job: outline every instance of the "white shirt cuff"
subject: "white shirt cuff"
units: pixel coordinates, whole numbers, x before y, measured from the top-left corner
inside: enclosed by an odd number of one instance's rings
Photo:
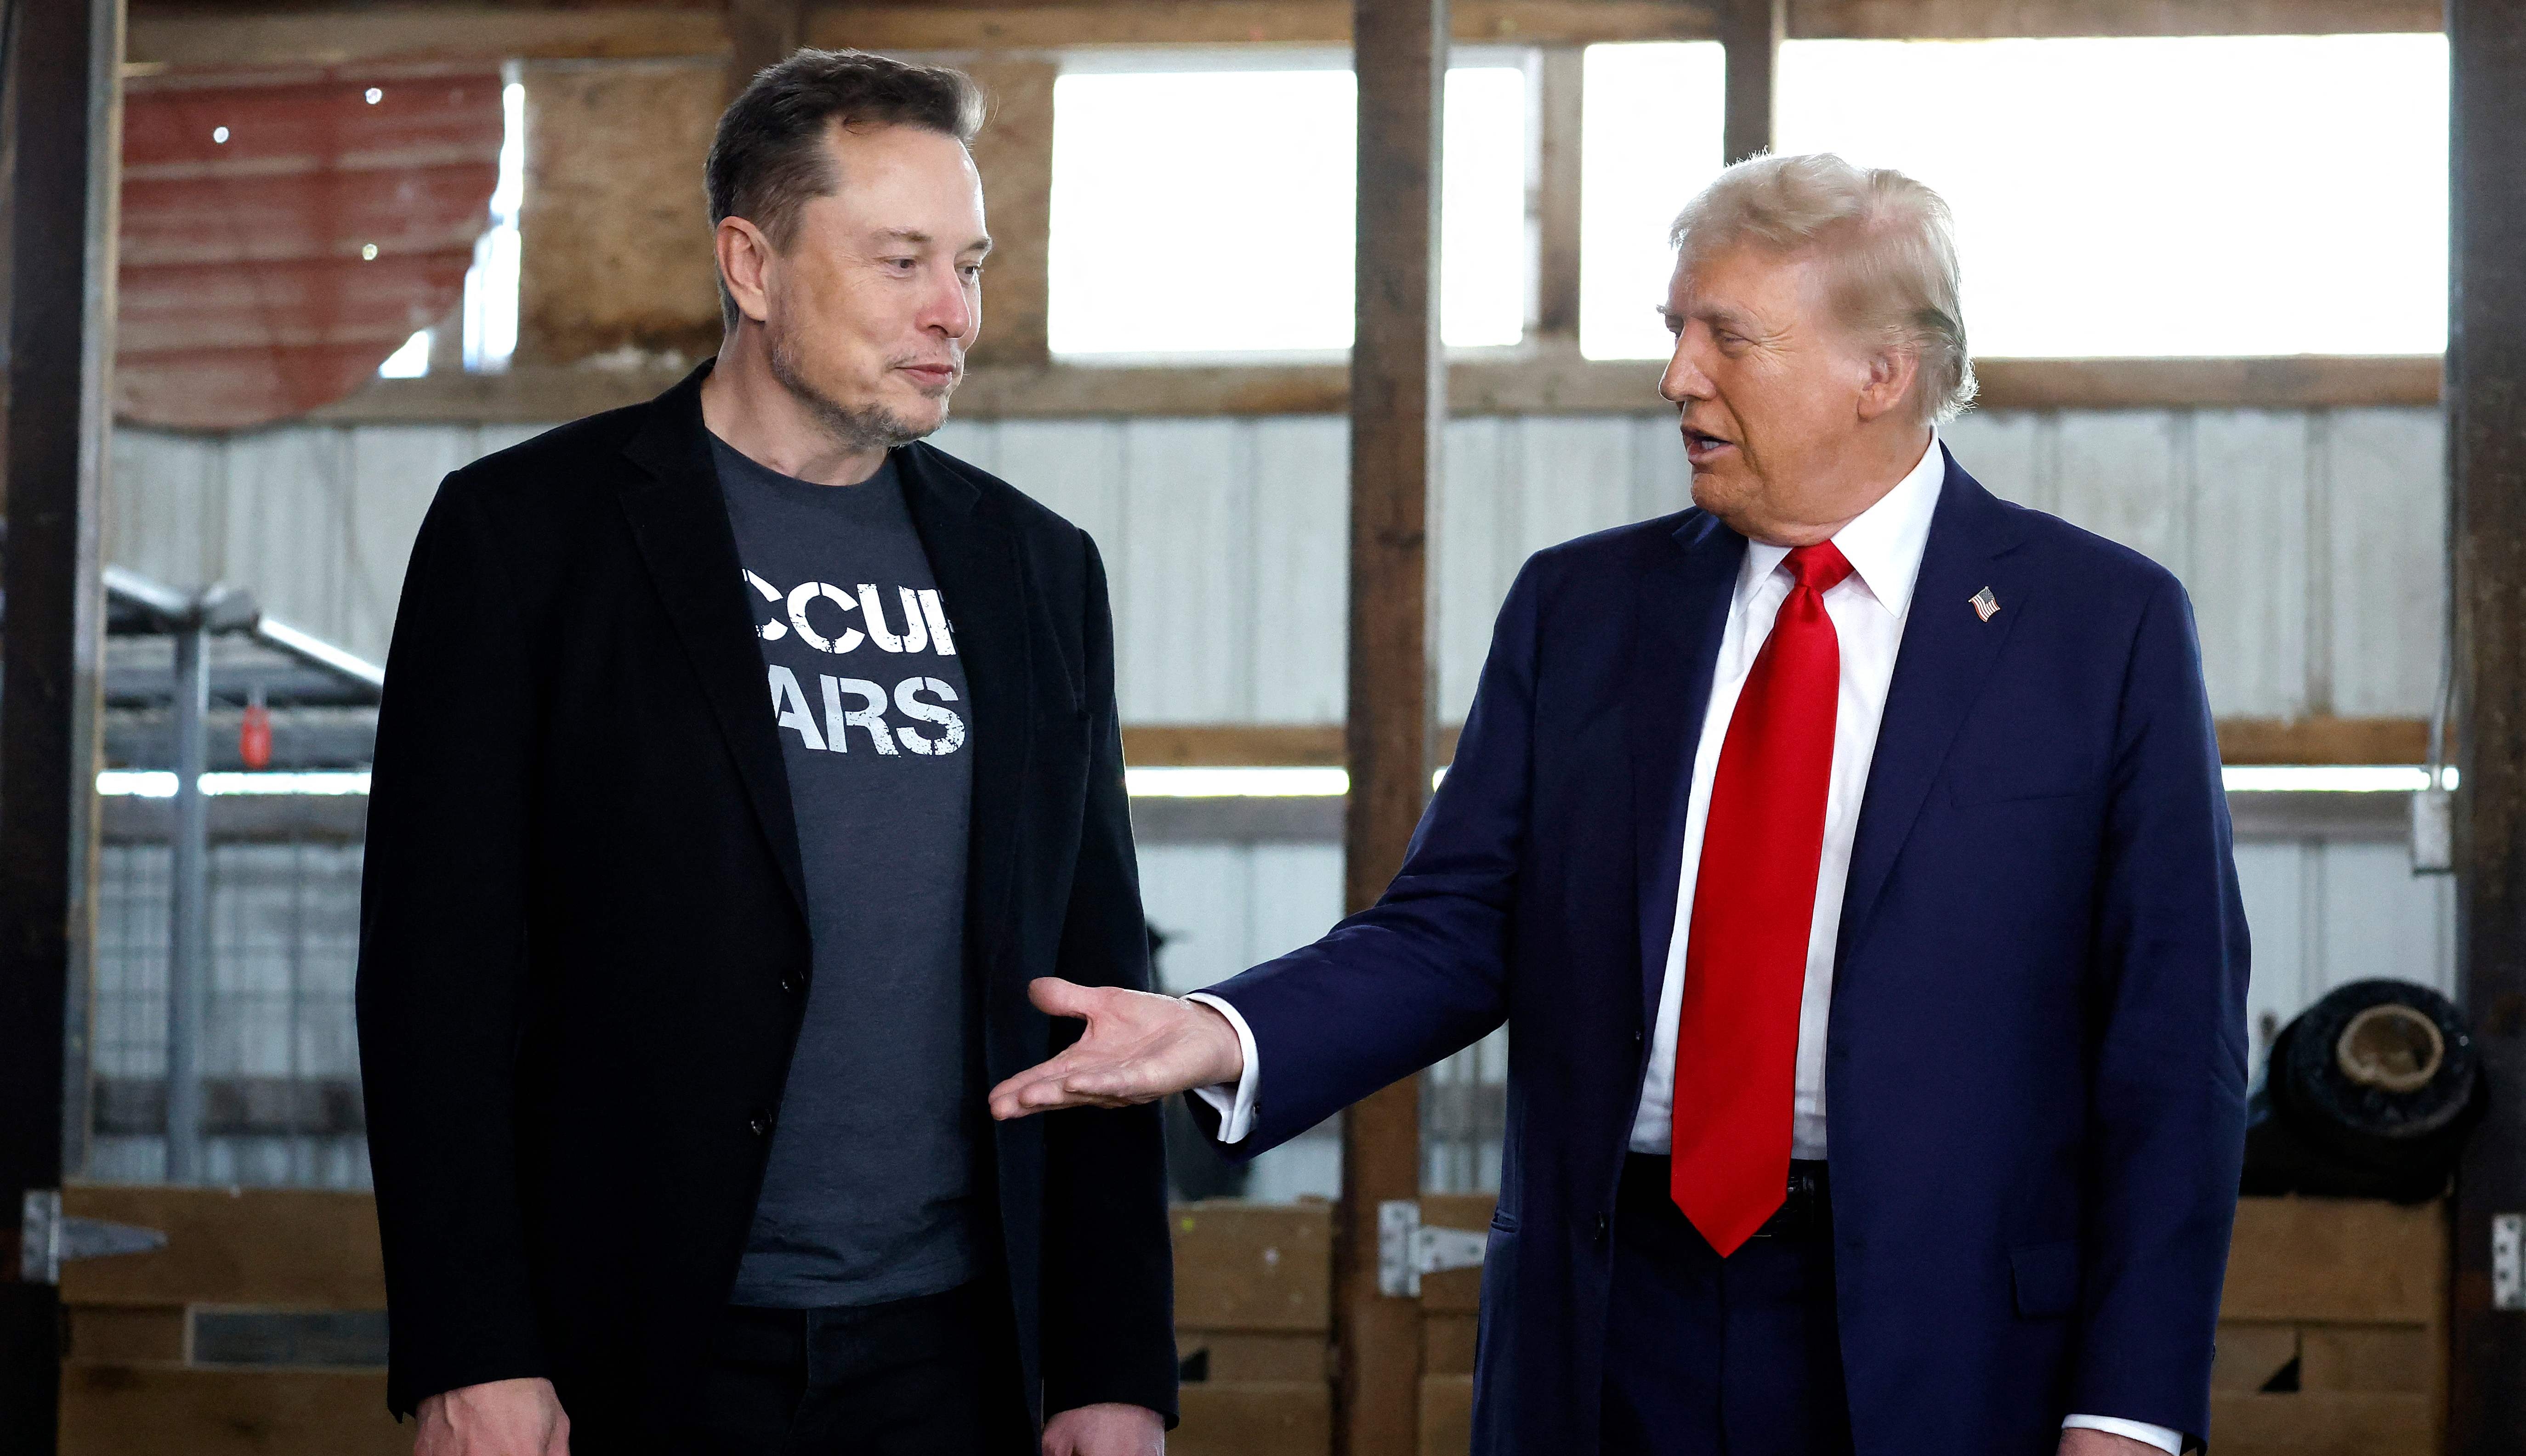
[[[1220,1012],[1233,1027],[1240,1047],[1242,1071],[1235,1085],[1224,1082],[1192,1090],[1222,1117],[1216,1140],[1230,1145],[1243,1140],[1252,1129],[1258,1080],[1258,1059],[1255,1041],[1247,1023],[1231,1003],[1204,992],[1191,992],[1184,999],[1207,1005]]]
[[[2080,1415],[2071,1415],[2064,1420],[2063,1429],[2091,1429],[2147,1443],[2172,1456],[2181,1456],[2183,1442],[2181,1433],[2171,1429],[2116,1418]]]

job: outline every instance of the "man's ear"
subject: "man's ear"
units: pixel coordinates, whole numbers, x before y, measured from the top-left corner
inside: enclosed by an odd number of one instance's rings
[[[1858,414],[1862,423],[1870,423],[1903,406],[1910,397],[1919,373],[1919,354],[1916,346],[1902,345],[1882,348],[1870,357],[1867,364],[1868,373],[1858,397]]]
[[[733,216],[718,223],[714,240],[718,267],[724,283],[742,317],[760,325],[768,319],[767,274],[774,254],[768,239],[752,223]]]

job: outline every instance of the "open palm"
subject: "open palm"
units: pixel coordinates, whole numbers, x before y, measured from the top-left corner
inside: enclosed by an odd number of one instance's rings
[[[1001,1121],[1067,1107],[1124,1108],[1197,1087],[1237,1079],[1243,1068],[1238,1036],[1226,1018],[1208,1006],[1172,997],[1113,987],[1083,986],[1057,978],[1042,978],[1030,982],[1030,1000],[1049,1015],[1086,1020],[1083,1037],[1059,1055],[1003,1081],[990,1092],[991,1114]]]

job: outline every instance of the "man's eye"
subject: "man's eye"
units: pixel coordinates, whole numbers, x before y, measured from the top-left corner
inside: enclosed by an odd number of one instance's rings
[[[963,275],[970,280],[978,280],[984,272],[982,265],[965,265],[962,270]]]

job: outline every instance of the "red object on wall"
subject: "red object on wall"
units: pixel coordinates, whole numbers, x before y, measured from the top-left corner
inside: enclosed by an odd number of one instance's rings
[[[258,700],[244,710],[239,735],[240,758],[248,770],[259,771],[267,769],[271,763],[273,742],[270,710]]]
[[[118,412],[127,422],[181,428],[237,428],[294,417],[353,393],[416,331],[444,322],[459,306],[476,240],[487,226],[503,131],[502,81],[496,71],[367,67],[324,72],[173,73],[126,81],[119,276]]]

